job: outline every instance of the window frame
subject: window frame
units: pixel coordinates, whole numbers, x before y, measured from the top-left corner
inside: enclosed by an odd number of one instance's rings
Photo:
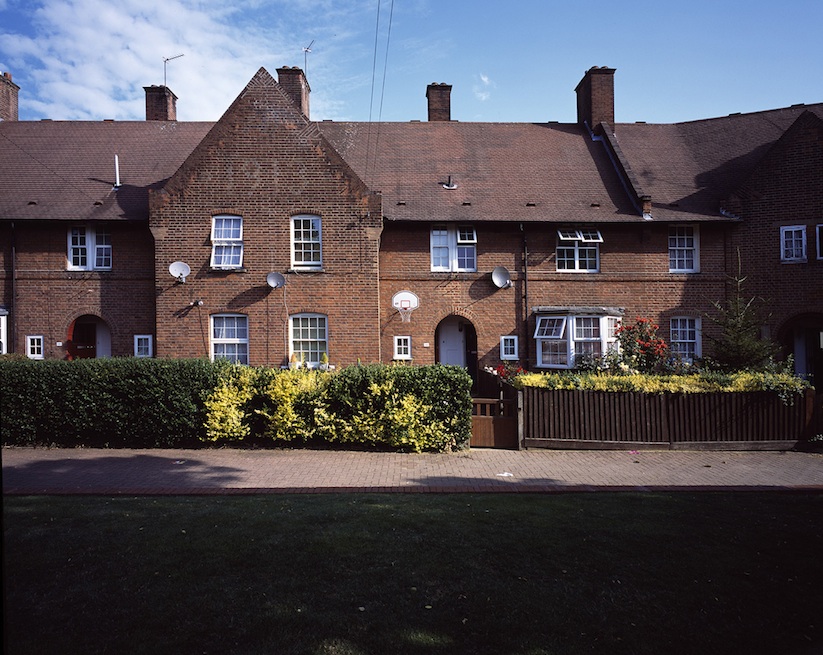
[[[75,271],[107,271],[112,270],[113,260],[113,252],[110,230],[104,226],[95,227],[91,225],[73,225],[68,228],[67,235],[67,249],[66,270]],[[83,243],[74,243],[74,237],[82,235]],[[83,263],[75,263],[75,255],[82,258]],[[101,257],[104,263],[97,264]]]
[[[823,224],[816,224],[816,256],[818,260],[823,260]]]
[[[321,270],[323,266],[323,253],[322,220],[321,216],[313,214],[298,214],[291,217],[291,266],[293,270]],[[302,238],[298,240],[298,222],[310,221],[308,229],[301,227],[300,232],[301,236],[307,232],[311,234],[316,231],[317,237],[308,239]],[[298,251],[304,255],[308,252],[314,253],[316,249],[317,256],[308,261],[303,259],[297,260]],[[307,250],[305,246],[311,246]]]
[[[412,360],[412,337],[409,335],[398,335],[393,338],[394,347],[393,345],[393,360]]]
[[[669,333],[669,344],[670,352],[684,362],[691,364],[702,356],[702,323],[700,317],[684,316],[672,316],[669,322],[670,326]],[[679,338],[675,339],[676,331],[678,335],[683,332],[691,332],[694,331],[694,339],[685,339]],[[693,354],[684,356],[681,348],[677,346],[681,344],[693,344],[693,347],[688,350]],[[686,321],[691,324],[685,328],[679,326],[675,328],[675,321]]]
[[[143,334],[134,334],[134,356],[138,358],[152,358],[154,354],[153,347],[153,335]],[[141,349],[140,342],[145,340],[147,343],[147,354],[141,354]]]
[[[517,335],[502,335],[500,338],[500,359],[504,361],[515,361],[519,360],[519,340]],[[509,350],[513,352],[506,352]]]
[[[209,331],[210,337],[209,350],[211,362],[220,359],[226,359],[234,363],[249,365],[249,320],[247,315],[236,313],[216,313],[209,316]],[[237,319],[241,318],[245,321],[244,326],[245,336],[237,336],[236,333],[240,324],[236,321],[232,328],[235,332],[235,335],[230,337],[224,336],[216,337],[216,328],[215,319],[227,319],[230,318]],[[217,354],[217,346],[237,346],[235,352],[227,356],[225,352]],[[227,326],[223,326],[223,330]]]
[[[694,225],[670,225],[668,236],[669,272],[677,274],[696,273],[700,272],[699,251],[699,227]],[[691,251],[692,267],[685,266],[679,267],[677,265],[681,259],[685,261],[689,258],[685,254]],[[691,245],[680,245],[678,239],[691,239]],[[678,230],[690,230],[692,234],[688,235],[678,234]],[[683,256],[678,257],[678,253],[683,253]],[[675,240],[674,244],[671,242]]]
[[[787,225],[785,226],[780,226],[780,259],[781,263],[804,263],[808,261],[807,238],[807,225]],[[786,238],[789,232],[801,232],[800,247],[802,251],[800,256],[794,256],[794,245],[792,248],[793,256],[789,257],[786,256],[787,251],[786,247],[787,243]]]
[[[477,232],[474,225],[465,223],[455,224],[437,223],[430,226],[430,272],[477,272]]]
[[[613,314],[568,314],[543,314],[538,316],[535,331],[533,337],[536,342],[536,364],[537,368],[572,369],[576,368],[576,357],[588,354],[601,358],[618,346],[615,330],[620,325],[621,317]],[[541,329],[543,320],[561,320],[562,327],[558,330],[558,323],[551,332]],[[596,321],[596,324],[584,324],[584,321]],[[586,334],[581,330],[592,330],[592,334]]]
[[[605,242],[599,229],[591,228],[559,228],[557,232],[557,241],[555,249],[555,260],[556,272],[565,273],[600,273],[600,244]],[[592,261],[593,258],[594,267],[582,267],[580,263]],[[574,267],[561,267],[561,262],[574,262]],[[592,251],[594,251],[594,258],[590,257]],[[561,250],[565,252],[561,258]]]
[[[289,361],[296,355],[300,354],[299,364],[312,368],[318,368],[322,362],[322,356],[324,352],[329,358],[329,323],[327,314],[307,312],[289,315]],[[315,326],[314,329],[323,329],[323,337],[311,339],[311,333],[308,338],[295,339],[295,319],[322,319],[323,327]],[[295,347],[297,343],[317,343],[323,345],[316,348],[303,349]],[[301,329],[313,329],[310,323],[308,326],[297,326]],[[313,357],[305,358],[306,353]],[[316,352],[316,360],[313,356]]]
[[[244,244],[243,237],[244,233],[243,216],[231,214],[217,214],[212,217],[211,236],[212,250],[211,248],[210,268],[214,270],[237,270],[243,268],[244,250]],[[221,223],[220,232],[218,236],[218,223],[226,221],[239,221],[239,228],[236,236],[226,236],[225,228]],[[229,233],[234,233],[234,227],[231,227]],[[229,250],[227,255],[224,249]]]
[[[29,359],[36,360],[41,360],[45,359],[45,350],[44,335],[26,335],[26,354]]]
[[[0,307],[0,355],[8,354],[8,311],[4,308]]]

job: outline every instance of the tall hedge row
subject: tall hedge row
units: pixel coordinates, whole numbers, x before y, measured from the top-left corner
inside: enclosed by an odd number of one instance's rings
[[[8,359],[0,361],[0,433],[3,445],[18,445],[152,448],[157,447],[190,447],[205,440],[205,394],[219,382],[221,366],[204,360],[154,360],[136,358],[65,361],[56,360],[36,361]]]
[[[462,368],[441,366],[407,367],[376,365],[350,367],[334,372],[256,368],[203,360],[111,359],[73,361],[32,361],[0,358],[0,436],[4,445],[115,447],[143,448],[160,447],[194,447],[218,443],[227,445],[305,443],[355,444],[411,451],[443,451],[467,447],[471,433],[470,378]]]

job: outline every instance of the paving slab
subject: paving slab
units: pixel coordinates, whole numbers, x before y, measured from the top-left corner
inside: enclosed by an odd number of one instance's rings
[[[823,491],[823,453],[784,451],[727,452],[709,451],[573,451],[535,450],[517,451],[482,449],[446,454],[413,454],[309,450],[163,449],[137,450],[2,448],[3,493],[7,495],[72,494],[118,495],[177,495],[368,492],[443,493],[470,492],[547,493],[634,490],[772,490]]]

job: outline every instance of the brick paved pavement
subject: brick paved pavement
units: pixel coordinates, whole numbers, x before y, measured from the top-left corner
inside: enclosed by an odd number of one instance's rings
[[[657,490],[770,489],[823,491],[823,454],[794,452],[584,451],[514,451],[479,449],[453,454],[411,454],[284,450],[128,450],[3,448],[2,452],[3,492],[10,495],[55,494],[151,495],[358,492],[553,492],[608,490]]]

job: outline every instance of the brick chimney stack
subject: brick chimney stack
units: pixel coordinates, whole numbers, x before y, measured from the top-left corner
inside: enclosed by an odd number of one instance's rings
[[[577,119],[579,124],[586,123],[590,130],[594,131],[601,122],[614,126],[614,77],[615,69],[604,67],[592,67],[587,71],[575,90],[577,94]]]
[[[176,105],[177,97],[167,86],[161,86],[153,85],[144,87],[146,94],[146,121],[176,121]]]
[[[308,119],[310,115],[309,99],[310,95],[310,88],[303,70],[298,67],[289,67],[285,66],[278,69],[278,83],[292,100],[304,116]]]
[[[0,78],[0,121],[18,121],[18,97],[19,87],[12,80],[12,75],[8,72],[3,72]]]
[[[441,83],[433,83],[427,86],[426,96],[428,101],[428,121],[451,121],[450,100],[450,94],[452,89],[452,85]]]

